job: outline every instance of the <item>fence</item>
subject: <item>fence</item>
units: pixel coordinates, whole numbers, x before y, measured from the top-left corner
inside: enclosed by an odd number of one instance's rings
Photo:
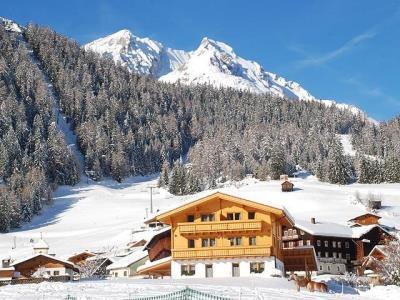
[[[185,289],[167,294],[163,295],[154,296],[146,297],[139,297],[129,298],[129,300],[229,300],[232,298],[217,296],[194,290],[190,288],[186,287]]]
[[[28,278],[14,279],[10,280],[0,281],[0,286],[8,285],[23,284],[29,284],[36,283],[34,284],[40,283],[45,281],[52,282],[63,282],[70,281],[70,276],[66,275],[64,276],[57,276],[46,278]]]

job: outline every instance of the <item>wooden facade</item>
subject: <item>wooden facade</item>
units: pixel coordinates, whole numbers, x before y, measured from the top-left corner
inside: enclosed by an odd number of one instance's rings
[[[96,256],[95,255],[95,254],[85,251],[84,252],[78,253],[68,258],[68,262],[69,261],[76,265],[81,265],[85,264],[86,260],[90,257]]]
[[[39,254],[32,257],[19,262],[13,263],[14,270],[15,274],[18,274],[17,278],[30,278],[39,268],[43,268],[46,270],[58,270],[60,275],[70,275],[72,279],[73,272],[79,272],[79,270],[75,267],[73,263],[66,262],[50,256],[48,255]],[[57,276],[57,273],[48,274],[52,276]]]
[[[281,252],[281,224],[291,225],[283,210],[221,193],[216,193],[209,196],[190,203],[158,216],[157,220],[170,225],[172,229],[171,249],[173,258],[180,259],[207,258],[207,259],[218,258],[269,256],[275,256],[280,259],[284,259]]]
[[[379,224],[379,220],[381,217],[371,213],[367,213],[362,215],[361,215],[354,218],[348,221],[361,225],[368,225]]]
[[[292,192],[294,188],[294,184],[291,182],[287,180],[285,180],[285,181],[281,183],[281,186],[282,192]]]

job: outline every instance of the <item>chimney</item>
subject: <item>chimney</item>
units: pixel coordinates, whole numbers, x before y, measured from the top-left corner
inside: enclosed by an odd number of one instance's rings
[[[311,219],[311,223],[313,224],[317,224],[316,223],[315,217],[312,217]]]
[[[8,268],[10,265],[10,259],[3,259],[2,262],[2,268]]]

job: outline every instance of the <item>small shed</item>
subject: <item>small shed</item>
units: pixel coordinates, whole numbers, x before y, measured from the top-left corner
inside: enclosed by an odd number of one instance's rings
[[[281,183],[282,192],[292,192],[294,187],[294,184],[288,180],[285,180],[285,181]]]

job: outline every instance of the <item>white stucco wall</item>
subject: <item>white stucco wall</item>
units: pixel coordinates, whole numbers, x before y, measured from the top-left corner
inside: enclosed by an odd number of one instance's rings
[[[343,274],[346,272],[346,268],[345,264],[336,263],[320,262],[319,261],[317,274],[332,274],[334,275]]]
[[[258,257],[260,258],[238,259],[226,259],[204,260],[173,260],[171,263],[171,278],[206,278],[206,265],[213,265],[213,277],[220,278],[232,277],[232,263],[239,263],[239,269],[240,277],[247,277],[251,276],[264,277],[268,277],[274,274],[282,275],[283,267],[283,263],[274,257]],[[263,273],[250,273],[250,262],[264,262],[265,268]],[[195,274],[191,276],[181,276],[181,265],[195,265]]]

